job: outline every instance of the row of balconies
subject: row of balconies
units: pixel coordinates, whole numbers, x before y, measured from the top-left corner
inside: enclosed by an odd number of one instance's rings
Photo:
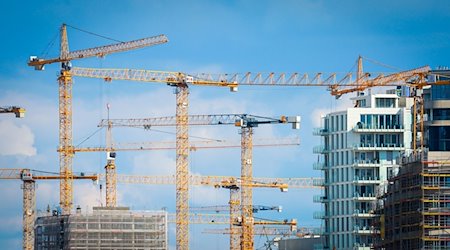
[[[404,128],[403,125],[392,125],[386,126],[388,125],[382,126],[376,126],[368,124],[364,124],[360,123],[353,127],[353,131],[356,132],[404,132]]]
[[[383,143],[379,144],[373,143],[357,143],[359,144],[354,144],[353,147],[354,150],[402,150],[404,149],[404,145],[400,143]]]
[[[355,192],[353,196],[353,200],[360,201],[375,201],[377,198],[375,193],[363,193]]]
[[[355,209],[352,215],[353,217],[362,218],[372,218],[377,216],[374,212],[373,210],[363,210]],[[328,215],[326,215],[324,211],[317,211],[313,213],[314,220],[315,219],[323,219],[331,217]]]
[[[405,130],[404,126],[400,124],[396,125],[385,125],[381,126],[369,124],[364,124],[360,122],[358,122],[356,126],[353,127],[353,131],[356,132],[404,132]],[[323,136],[328,135],[332,132],[327,128],[319,127],[313,129],[313,135],[318,136]]]
[[[325,203],[329,201],[327,197],[328,196],[322,195],[314,195],[313,198],[313,202],[318,203]]]
[[[371,210],[355,209],[353,213],[354,218],[355,217],[362,218],[370,218],[378,216],[373,212],[375,211]]]
[[[357,160],[359,161],[355,161],[352,165],[354,167],[376,167],[380,166],[380,162],[377,160],[368,160],[362,161],[364,160]],[[324,162],[317,162],[313,163],[313,169],[315,170],[319,170],[324,171],[322,170],[327,170],[328,168]],[[387,164],[391,164],[393,163],[389,163]]]
[[[372,150],[404,150],[405,146],[401,143],[383,143],[379,144],[371,143],[357,143],[359,144],[354,144],[352,147],[353,150],[365,150],[363,151]],[[323,154],[330,153],[331,150],[323,145],[320,145],[313,147],[313,153],[318,154]]]
[[[314,163],[313,164],[313,169],[316,170],[325,170],[327,168],[324,162],[316,162]]]
[[[360,234],[368,235],[369,234],[379,234],[380,232],[381,231],[372,226],[363,226],[355,225],[353,229],[353,233]]]
[[[364,185],[379,184],[382,182],[379,177],[369,177],[359,176],[355,176],[353,180],[354,185],[355,184]],[[313,186],[318,187],[322,187],[329,186],[330,184],[330,182],[324,179],[314,179],[313,182]]]
[[[361,202],[368,201],[376,201],[377,199],[376,194],[372,193],[363,193],[361,194],[357,192],[355,192],[352,198],[356,201],[363,201]],[[327,196],[323,195],[316,195],[314,196],[313,197],[313,201],[316,203],[325,203],[329,202],[329,198]]]
[[[353,183],[358,184],[380,184],[381,182],[380,177],[376,176],[354,176],[354,178]]]
[[[367,168],[379,167],[380,165],[380,163],[370,162],[370,163],[367,161],[359,161],[352,164],[353,168],[354,167],[362,168],[360,167],[369,167]],[[313,169],[315,170],[319,170],[321,171],[329,169],[324,162],[315,162],[317,163],[313,163]]]
[[[313,128],[313,135],[318,136],[323,136],[329,134],[329,130],[325,128]]]

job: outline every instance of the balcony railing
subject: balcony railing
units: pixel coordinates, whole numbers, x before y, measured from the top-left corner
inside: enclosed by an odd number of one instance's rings
[[[376,215],[373,210],[369,210],[361,209],[363,210],[357,209],[355,209],[353,213],[353,216],[361,218],[368,218],[375,217]]]
[[[312,180],[313,184],[313,186],[317,187],[321,187],[324,186],[329,185],[328,181],[325,181],[327,180],[321,178],[319,179],[320,178],[316,178]]]
[[[381,182],[380,177],[376,176],[355,176],[353,180],[354,183],[361,184],[377,184]]]
[[[328,202],[328,198],[326,196],[322,195],[316,195],[314,196],[313,197],[313,202],[318,203],[323,203]]]
[[[313,169],[316,170],[325,170],[327,168],[325,164],[326,163],[320,162],[316,162],[314,163],[313,164]]]
[[[353,149],[358,150],[402,150],[404,149],[404,145],[399,143],[385,143],[381,144],[369,143],[358,143],[360,144],[355,144],[353,145]]]
[[[376,198],[376,194],[372,193],[361,193],[363,194],[356,192],[355,192],[353,196],[354,201],[355,200],[362,201],[370,201],[378,199]]]
[[[323,211],[317,211],[313,213],[313,218],[316,219],[325,219],[326,217],[325,212]]]
[[[397,125],[381,126],[377,126],[366,124],[357,124],[357,125],[353,127],[353,131],[356,132],[403,132],[404,130],[404,126],[402,125]]]
[[[378,234],[381,232],[375,228],[371,226],[361,226],[355,225],[353,229],[353,232],[359,234]]]
[[[325,128],[314,128],[313,131],[313,135],[317,136],[321,136],[329,134],[329,130]]]
[[[329,149],[327,148],[323,145],[321,145],[313,147],[313,153],[318,154],[324,154],[329,152]]]
[[[380,165],[380,164],[379,160],[355,160],[353,164],[354,167],[375,167]]]

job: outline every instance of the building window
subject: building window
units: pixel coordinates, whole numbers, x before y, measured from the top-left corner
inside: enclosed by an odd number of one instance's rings
[[[335,121],[334,123],[335,117],[333,116],[331,116],[331,132],[334,132],[335,130]]]
[[[433,100],[450,100],[450,85],[435,85],[437,86],[432,86],[431,91]]]
[[[336,137],[335,144],[336,142],[335,149],[339,149],[339,134],[336,134]]]
[[[364,115],[360,115],[360,122],[357,123],[357,127],[361,129],[397,129],[402,127],[400,121],[400,116],[396,114],[390,115],[367,114],[366,114]]]
[[[362,99],[357,101],[359,103],[359,107],[366,107],[366,99]]]
[[[391,108],[395,107],[395,98],[376,98],[376,107],[379,108]]]
[[[434,109],[433,112],[433,120],[450,120],[450,109]]]
[[[450,126],[442,126],[438,127],[433,126],[429,128],[429,147],[430,151],[450,151]]]

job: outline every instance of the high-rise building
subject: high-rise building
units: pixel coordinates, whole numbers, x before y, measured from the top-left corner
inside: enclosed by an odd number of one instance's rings
[[[376,193],[377,187],[392,175],[392,168],[396,163],[397,157],[410,150],[412,137],[411,130],[411,108],[413,99],[405,97],[400,97],[400,89],[388,91],[384,94],[367,94],[362,93],[352,99],[356,105],[352,108],[327,114],[322,120],[322,127],[315,130],[313,134],[321,136],[323,144],[314,148],[314,152],[321,155],[320,160],[314,165],[314,169],[323,171],[324,182],[320,184],[324,187],[323,195],[315,197],[314,201],[323,203],[323,210],[315,214],[315,218],[323,219],[323,249],[370,249],[373,243],[374,236],[380,233],[375,223],[378,219],[375,213]]]
[[[84,250],[91,249],[119,249],[132,250],[143,249],[168,250],[167,221],[167,211],[131,211],[127,208],[106,208],[102,207],[94,209],[92,214],[83,214],[79,212],[69,215],[60,215],[57,213],[48,216],[40,217],[36,220],[35,233],[35,249],[39,250],[66,249],[80,249]]]
[[[447,85],[435,85],[423,90],[423,94],[424,107],[426,116],[424,120],[425,130],[425,144],[430,151],[450,151],[450,85],[446,84]],[[446,81],[450,80],[450,70],[442,69],[440,70],[432,70],[429,82]]]
[[[425,129],[423,141],[426,147],[412,155],[401,159],[399,173],[389,179],[386,191],[382,198],[378,212],[382,217],[380,225],[383,233],[381,234],[377,245],[384,249],[429,249],[437,250],[450,249],[450,121],[450,85],[434,85],[423,90],[422,94],[425,114],[423,124]],[[450,70],[441,69],[430,72],[435,75],[428,81],[432,82],[450,80]],[[419,118],[417,127],[422,127]],[[418,114],[422,111],[418,110]]]

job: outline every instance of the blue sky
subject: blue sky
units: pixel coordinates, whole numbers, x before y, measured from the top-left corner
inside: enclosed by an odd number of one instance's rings
[[[19,105],[27,109],[26,119],[16,119],[11,115],[0,115],[0,167],[25,168],[58,171],[58,105],[56,76],[59,65],[49,65],[44,72],[35,71],[26,65],[29,56],[33,55],[53,57],[58,53],[58,31],[62,22],[82,29],[123,41],[161,34],[168,35],[169,43],[126,53],[110,55],[103,59],[98,58],[74,61],[74,65],[82,67],[115,68],[137,68],[174,71],[217,73],[258,72],[300,72],[304,73],[331,72],[347,73],[352,70],[358,55],[392,66],[396,71],[429,65],[433,68],[441,65],[449,66],[450,42],[450,4],[446,1],[3,1],[0,5],[0,25],[2,33],[2,54],[0,58],[0,106]],[[293,177],[320,176],[312,167],[318,156],[312,154],[312,147],[321,142],[312,135],[312,129],[316,127],[321,113],[345,107],[349,102],[345,100],[335,101],[324,88],[296,88],[242,87],[238,93],[230,93],[227,89],[191,87],[191,114],[247,113],[265,116],[302,115],[302,129],[296,132],[284,126],[269,126],[258,128],[254,137],[300,136],[301,147],[254,149],[254,176]],[[75,78],[74,87],[74,142],[78,143],[95,131],[99,120],[106,117],[106,102],[111,104],[111,118],[121,118],[163,116],[173,115],[175,111],[175,98],[171,89],[163,84],[142,84],[130,82],[116,82],[106,84],[99,80]],[[312,203],[312,195],[320,193],[316,190],[292,190],[286,195],[273,190],[256,190],[254,204],[283,205],[283,214],[266,213],[259,216],[273,218],[297,218],[302,225],[321,225],[311,217],[321,206]],[[21,198],[20,181],[2,181],[0,185],[0,244],[8,249],[21,249]],[[148,174],[172,174],[174,170],[174,151],[156,151],[152,152],[119,153],[117,162],[120,173]],[[119,185],[119,204],[139,209],[159,209],[166,206],[173,213],[175,201],[174,187],[156,187]],[[207,175],[237,175],[239,171],[239,150],[216,150],[191,153],[191,172]],[[206,188],[195,188],[191,195],[191,206],[226,204],[228,193],[224,190],[213,190]],[[197,249],[207,244],[209,249],[223,249],[228,242],[225,236],[201,234],[204,227],[193,226],[191,249]],[[75,203],[85,208],[99,204],[100,195],[97,187],[88,182],[75,184]],[[118,130],[114,134],[116,141],[128,142],[146,140],[172,140],[173,136],[152,131]],[[68,28],[70,50],[86,48],[111,43],[106,40]],[[74,161],[74,171],[103,171],[104,154],[77,154]],[[58,183],[38,183],[38,210],[58,203]],[[240,140],[235,127],[192,128],[191,135]],[[363,69],[369,72],[393,70],[367,61]],[[98,133],[82,145],[98,145],[104,143],[104,133]],[[174,234],[170,232],[172,247]]]

